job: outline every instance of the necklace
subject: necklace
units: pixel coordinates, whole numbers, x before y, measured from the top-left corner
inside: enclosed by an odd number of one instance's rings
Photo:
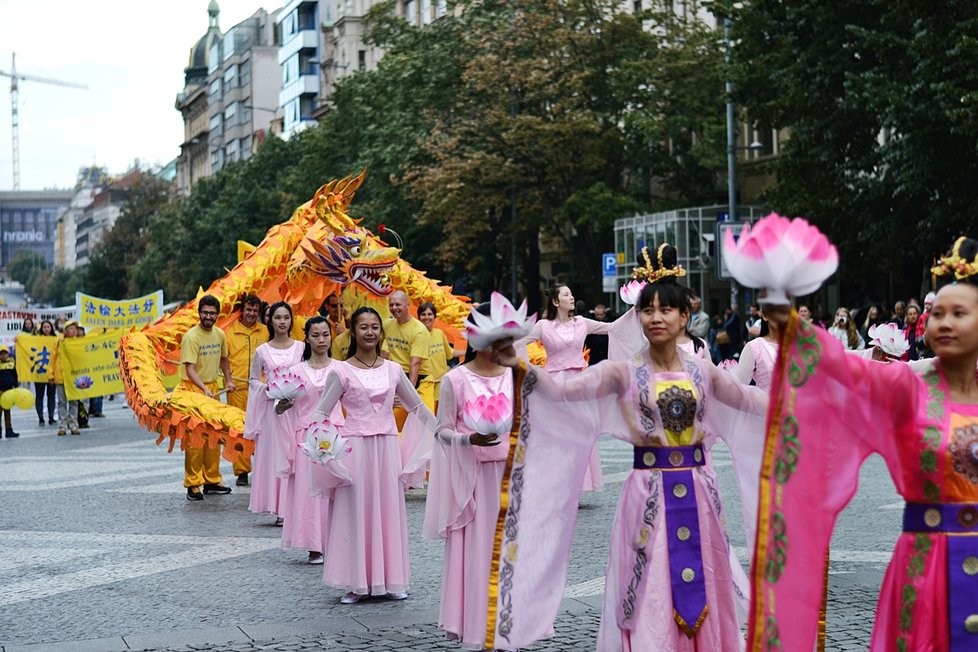
[[[361,359],[355,354],[352,356],[363,365],[367,368],[374,368],[378,358],[375,358],[373,362],[369,365]]]

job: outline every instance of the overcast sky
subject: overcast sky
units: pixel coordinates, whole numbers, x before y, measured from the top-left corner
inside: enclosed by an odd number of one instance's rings
[[[88,91],[22,80],[20,84],[20,189],[73,188],[79,168],[94,163],[108,168],[110,174],[121,174],[137,159],[144,163],[165,165],[178,155],[183,133],[182,119],[174,107],[175,96],[183,87],[183,72],[192,46],[207,30],[207,0],[169,0],[160,3],[141,0],[0,0],[0,70],[10,72],[11,52],[17,52],[17,73],[58,79],[88,85]],[[0,190],[12,189],[10,78],[0,76],[4,99],[0,100]],[[220,0],[220,26],[223,32],[263,7],[259,0]],[[263,8],[273,12],[280,4],[266,3]]]

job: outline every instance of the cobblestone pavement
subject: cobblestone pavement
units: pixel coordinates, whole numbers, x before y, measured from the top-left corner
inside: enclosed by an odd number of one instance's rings
[[[133,420],[120,401],[105,402],[107,419],[94,419],[80,437],[55,437],[55,428],[33,426],[33,412],[14,412],[21,439],[0,441],[0,651],[219,650],[249,652],[256,650],[388,650],[395,651],[460,649],[436,628],[443,545],[420,538],[424,495],[409,491],[408,506],[412,577],[411,598],[404,602],[372,601],[350,606],[338,604],[339,592],[321,584],[321,567],[306,565],[304,553],[281,550],[273,518],[247,512],[248,489],[235,487],[231,496],[209,496],[201,503],[187,502],[182,487],[182,455],[167,455]],[[840,520],[833,546],[830,583],[828,641],[830,650],[866,649],[876,598],[889,550],[900,527],[900,503],[880,459],[871,459],[864,469],[859,495]],[[556,624],[556,637],[529,649],[536,651],[593,649],[597,631],[609,533],[617,494],[631,461],[631,449],[618,441],[601,441],[607,491],[585,495],[578,519],[564,608]],[[714,454],[734,542],[743,540],[729,454],[718,448]]]

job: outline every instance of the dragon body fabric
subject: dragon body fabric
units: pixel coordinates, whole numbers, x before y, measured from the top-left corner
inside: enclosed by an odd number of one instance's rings
[[[270,303],[281,299],[290,302],[296,315],[314,316],[328,293],[338,292],[350,311],[362,305],[374,305],[382,315],[388,314],[386,297],[396,289],[405,291],[415,306],[428,300],[438,309],[439,324],[456,346],[463,344],[463,323],[469,312],[468,298],[452,295],[451,290],[426,277],[399,257],[400,251],[384,243],[345,212],[364,178],[363,172],[357,176],[333,181],[321,187],[310,201],[297,208],[290,219],[271,228],[262,242],[223,277],[213,282],[206,292],[201,289],[194,300],[142,330],[129,332],[120,340],[119,359],[127,400],[143,428],[159,434],[158,444],[168,439],[171,452],[177,440],[195,447],[225,445],[224,457],[230,460],[253,453],[253,442],[243,439],[244,411],[178,386],[170,393],[164,385],[163,375],[176,373],[183,334],[198,322],[197,300],[206,293],[214,296],[222,303],[217,326],[224,328],[237,318],[235,309],[242,296],[251,293]]]

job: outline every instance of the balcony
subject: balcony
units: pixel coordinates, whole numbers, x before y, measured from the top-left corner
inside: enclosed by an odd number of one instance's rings
[[[292,38],[284,43],[278,50],[278,63],[281,65],[292,56],[302,50],[318,50],[319,44],[319,35],[318,31],[314,29],[305,29],[296,33]]]
[[[279,106],[284,106],[290,101],[302,95],[307,95],[320,96],[320,83],[318,69],[315,74],[302,74],[295,80],[291,82],[280,91],[279,96]]]

